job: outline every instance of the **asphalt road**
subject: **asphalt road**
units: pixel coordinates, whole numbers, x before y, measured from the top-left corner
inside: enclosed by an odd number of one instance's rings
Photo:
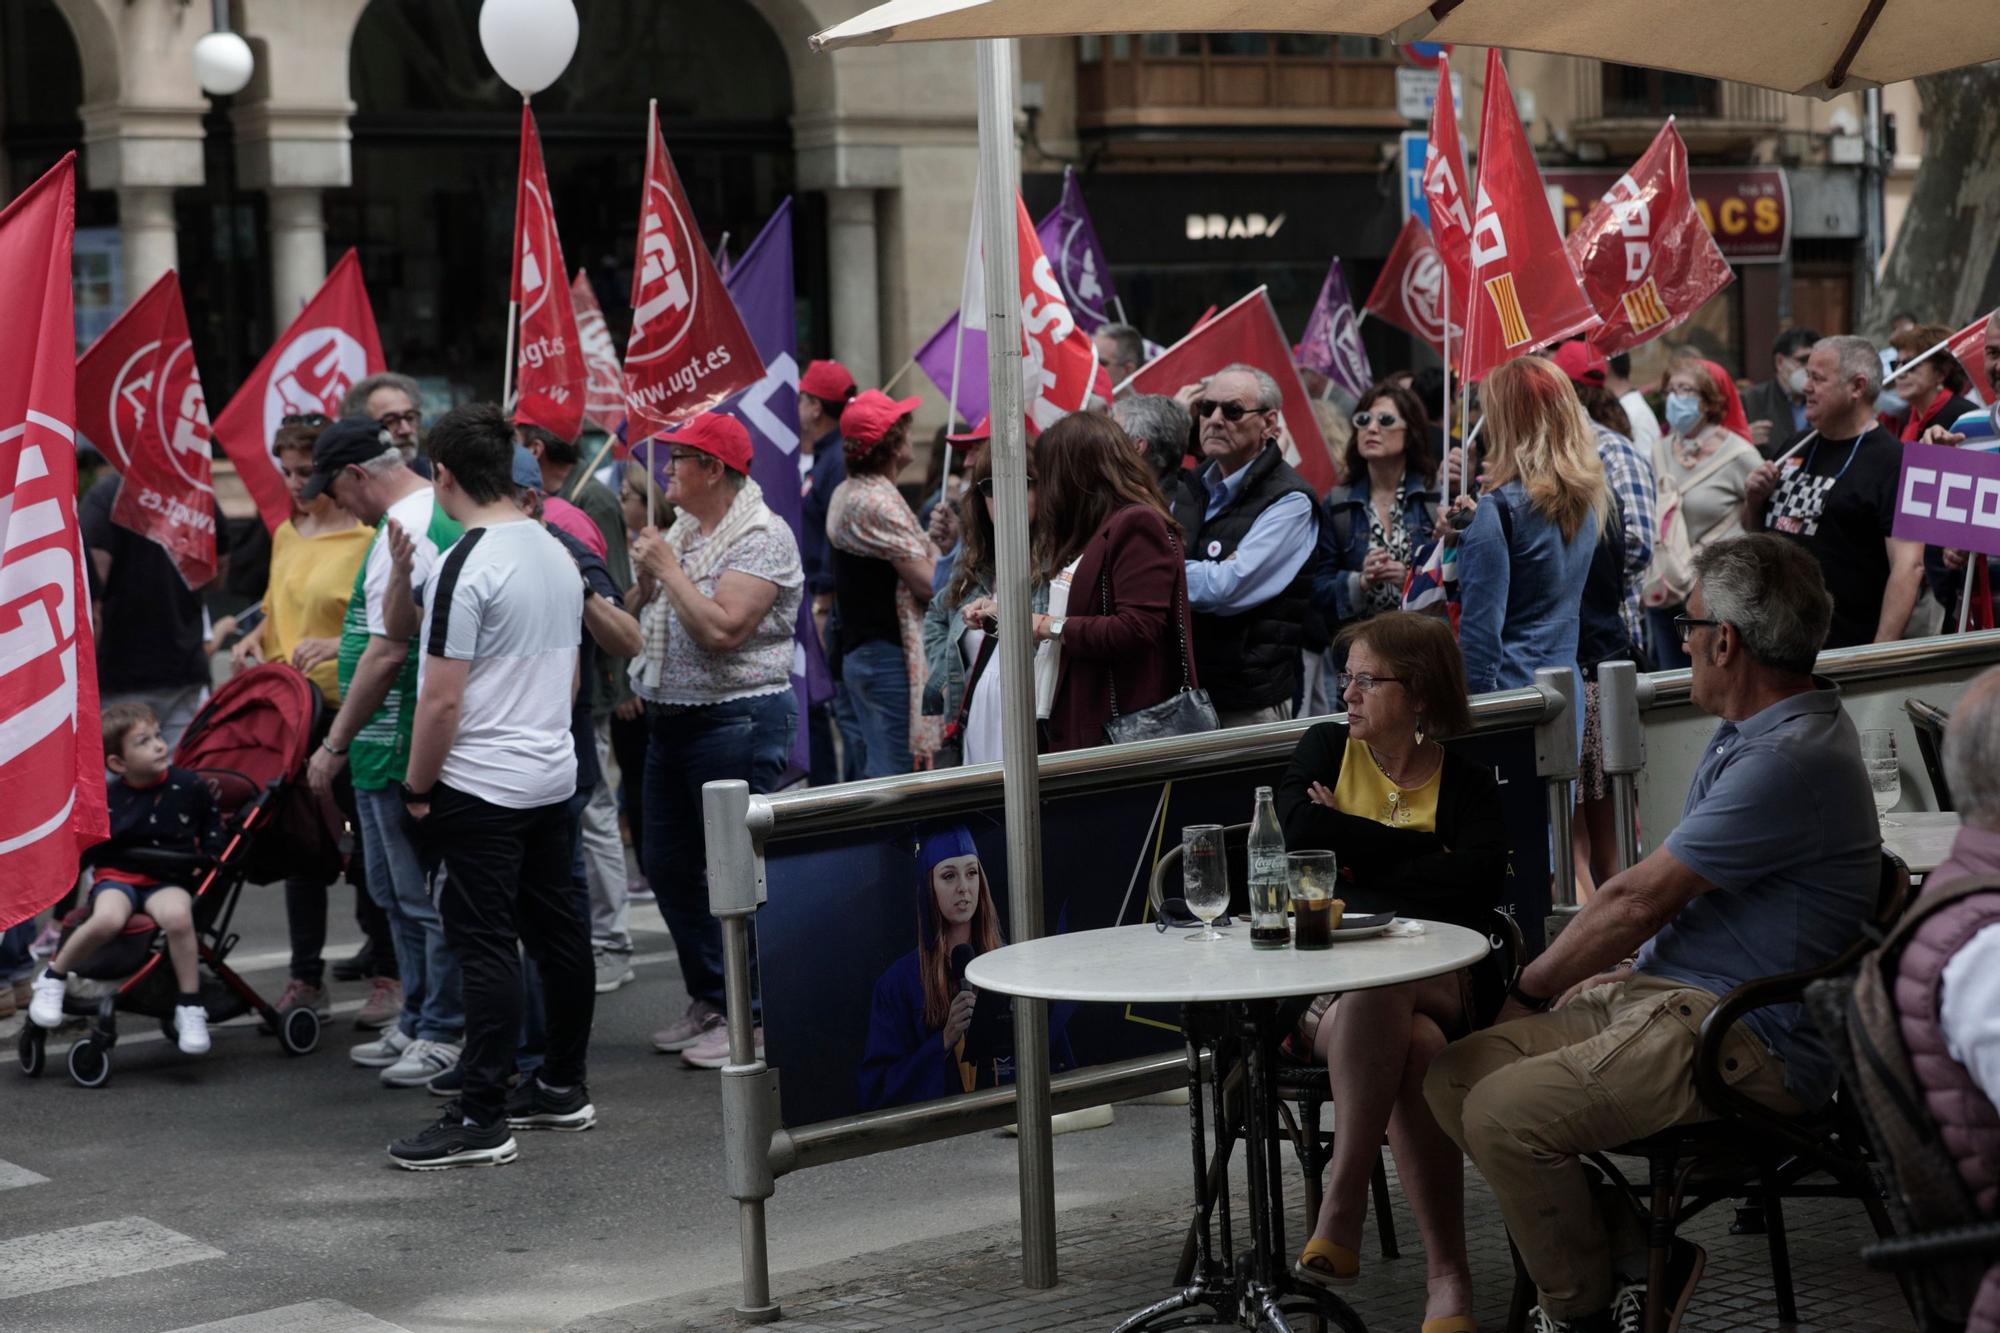
[[[29,1082],[9,1058],[0,1068],[0,1328],[12,1333],[371,1333],[542,1330],[591,1314],[735,1280],[737,1206],[722,1194],[717,1078],[652,1052],[647,1035],[685,1003],[669,941],[651,905],[640,905],[639,980],[599,1000],[589,1080],[600,1123],[589,1134],[520,1134],[520,1160],[503,1168],[410,1174],[388,1164],[385,1144],[433,1119],[440,1102],[419,1090],[390,1090],[345,1058],[362,986],[335,985],[338,1013],[316,1053],[289,1059],[245,1019],[219,1028],[209,1056],[184,1058],[148,1022],[127,1022],[106,1087],[87,1091],[71,1084],[53,1042],[50,1073]],[[989,1134],[822,1168],[781,1179],[770,1207],[773,1271],[811,1268],[881,1248],[1005,1223],[1017,1213],[1013,1140]],[[1112,1128],[1057,1138],[1058,1207],[1068,1209],[1172,1188],[1185,1177],[1185,1113],[1170,1107],[1122,1107]],[[245,894],[236,959],[269,997],[284,984],[282,895],[263,888]],[[343,957],[359,942],[336,889],[331,958]]]

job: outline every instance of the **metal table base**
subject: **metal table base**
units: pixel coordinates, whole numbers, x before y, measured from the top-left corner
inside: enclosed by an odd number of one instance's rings
[[[1194,1202],[1190,1225],[1198,1251],[1191,1278],[1181,1291],[1131,1315],[1114,1333],[1136,1333],[1230,1322],[1256,1333],[1296,1333],[1292,1318],[1302,1316],[1346,1333],[1366,1333],[1365,1324],[1346,1302],[1329,1290],[1292,1278],[1285,1235],[1276,1096],[1270,1075],[1277,1048],[1277,1000],[1255,1000],[1182,1007],[1189,1087],[1189,1114],[1194,1180]],[[1227,1094],[1232,1068],[1242,1069],[1244,1158],[1249,1192],[1250,1245],[1242,1255],[1233,1254],[1227,1160],[1233,1141]],[[1209,1160],[1200,1057],[1204,1043],[1213,1048],[1210,1088],[1217,1143],[1215,1162]],[[1218,1222],[1222,1258],[1217,1260],[1211,1241]]]

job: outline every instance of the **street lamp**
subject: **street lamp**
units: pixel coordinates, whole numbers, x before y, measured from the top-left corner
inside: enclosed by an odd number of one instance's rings
[[[249,44],[229,27],[228,0],[213,0],[213,30],[195,42],[192,55],[197,80],[204,93],[214,97],[234,96],[248,85],[254,71],[254,57]]]

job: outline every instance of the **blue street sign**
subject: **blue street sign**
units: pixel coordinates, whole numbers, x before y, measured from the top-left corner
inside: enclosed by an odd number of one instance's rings
[[[1428,151],[1428,132],[1406,131],[1400,135],[1400,167],[1403,180],[1402,211],[1404,219],[1414,216],[1428,228],[1429,222],[1428,201],[1423,188],[1423,177]]]

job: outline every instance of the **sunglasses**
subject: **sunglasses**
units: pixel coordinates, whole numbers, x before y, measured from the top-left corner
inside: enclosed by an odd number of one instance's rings
[[[1371,413],[1364,411],[1356,414],[1353,418],[1353,424],[1358,428],[1365,428],[1374,424],[1384,430],[1394,429],[1404,424],[1401,418],[1390,412]]]
[[[1160,915],[1155,917],[1153,923],[1157,932],[1164,933],[1170,929],[1195,929],[1203,927],[1204,923],[1190,908],[1183,897],[1163,897]],[[1226,911],[1211,923],[1217,929],[1229,928],[1234,923]]]
[[[400,425],[418,426],[421,422],[421,413],[413,409],[408,411],[386,413],[377,419],[377,424],[386,429],[393,429]]]
[[[989,476],[980,480],[974,488],[981,497],[990,501],[994,498],[994,486],[995,478]],[[1036,486],[1036,479],[1030,475],[1026,480],[1026,488],[1032,492]]]
[[[1197,420],[1204,420],[1219,410],[1227,422],[1236,423],[1249,413],[1264,410],[1253,407],[1247,407],[1239,403],[1200,399],[1194,405],[1195,416]]]
[[[281,427],[303,426],[310,427],[321,427],[330,424],[331,418],[320,411],[282,416],[280,423]]]
[[[1725,623],[1716,619],[1691,617],[1683,614],[1674,617],[1673,621],[1681,641],[1685,643],[1690,636],[1693,629],[1700,626],[1714,627],[1719,628]]]
[[[677,467],[692,461],[698,462],[706,459],[710,456],[696,450],[671,450],[667,457],[667,466],[672,467]]]

